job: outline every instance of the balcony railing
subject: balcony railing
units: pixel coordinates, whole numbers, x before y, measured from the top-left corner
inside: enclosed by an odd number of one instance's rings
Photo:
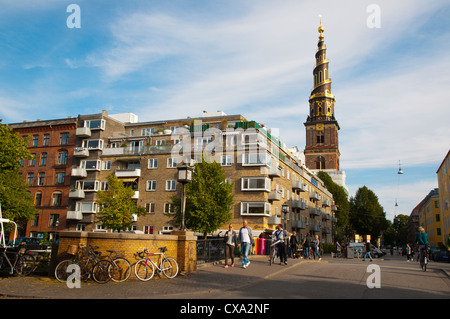
[[[83,215],[81,211],[67,211],[66,218],[66,219],[71,220],[81,220],[83,219]]]
[[[140,177],[141,173],[141,169],[118,169],[115,171],[115,175],[120,178],[121,177]]]
[[[268,196],[268,199],[271,200],[277,200],[277,201],[281,200],[281,196],[280,192],[275,190],[276,191],[271,191]]]
[[[78,189],[74,189],[70,190],[69,194],[69,198],[76,198],[78,199],[85,198],[85,194],[84,190]]]

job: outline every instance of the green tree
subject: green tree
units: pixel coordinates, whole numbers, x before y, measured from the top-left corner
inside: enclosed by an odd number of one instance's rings
[[[401,214],[399,214],[393,219],[392,228],[395,235],[395,239],[396,245],[405,245],[408,241],[408,220],[409,216]]]
[[[97,221],[102,223],[107,228],[116,231],[122,231],[131,228],[133,221],[133,215],[141,216],[145,214],[145,210],[143,207],[137,206],[136,201],[132,197],[136,192],[130,187],[126,187],[122,181],[116,176],[110,174],[108,178],[108,190],[98,192],[98,202],[100,206],[100,211],[97,215]]]
[[[17,133],[13,133],[11,128],[7,125],[2,124],[0,118],[0,201],[3,218],[14,220],[20,227],[26,226],[26,222],[34,218],[37,211],[34,207],[33,199],[28,190],[28,186],[24,181],[20,171],[21,167],[20,160],[29,160],[33,158],[32,154],[27,150],[27,138],[21,139]]]
[[[383,208],[379,203],[378,198],[375,193],[365,186],[359,188],[354,197],[350,197],[350,222],[355,232],[361,235],[370,235],[374,239],[379,237],[382,231],[386,230],[388,225]]]
[[[186,193],[185,226],[189,229],[202,233],[206,235],[215,231],[225,223],[232,219],[231,207],[233,203],[232,185],[225,181],[225,176],[222,166],[216,162],[209,163],[204,161],[196,163],[194,169],[192,177],[192,182],[186,185]],[[181,199],[174,196],[172,199],[172,204],[175,208],[175,214],[172,222],[176,225],[181,225]]]
[[[335,215],[337,222],[334,226],[334,229],[337,230],[337,234],[335,238],[339,240],[350,237],[352,232],[351,228],[349,226],[349,222],[350,204],[348,199],[347,194],[344,188],[334,182],[328,173],[320,171],[317,175],[324,183],[328,191],[333,195],[333,199],[337,208]]]

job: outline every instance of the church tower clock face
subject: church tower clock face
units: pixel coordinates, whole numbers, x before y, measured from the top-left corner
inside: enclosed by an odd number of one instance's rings
[[[308,118],[304,124],[306,129],[306,143],[304,152],[305,156],[306,167],[313,170],[332,170],[339,171],[339,159],[340,155],[338,141],[338,137],[339,125],[335,117],[335,98],[331,91],[331,85],[332,81],[329,77],[329,61],[326,55],[326,47],[323,34],[325,30],[320,19],[318,47],[315,56],[315,65],[313,71],[313,87],[309,99],[310,110]]]

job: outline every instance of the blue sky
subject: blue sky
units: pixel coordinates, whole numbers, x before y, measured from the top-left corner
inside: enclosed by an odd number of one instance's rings
[[[445,1],[400,0],[396,1],[358,0],[335,1],[211,0],[146,1],[90,0],[0,0],[0,116],[5,124],[27,120],[60,118],[99,112],[104,109],[112,113],[134,112],[141,121],[200,116],[203,110],[212,111],[221,110],[228,114],[239,114],[279,130],[281,139],[289,146],[304,148],[305,134],[303,123],[307,118],[309,96],[313,81],[314,54],[317,47],[319,14],[323,16],[333,93],[336,97],[336,116],[341,128],[340,135],[341,167],[346,173],[351,195],[363,184],[375,191],[390,220],[396,214],[408,214],[437,184],[436,171],[449,149],[450,53],[450,5]],[[71,3],[79,5],[81,12],[81,28],[68,29],[66,21],[70,14],[66,10]],[[367,12],[369,4],[376,4],[380,10],[381,28],[369,28],[367,22],[373,11]],[[399,159],[405,174],[397,175]]]

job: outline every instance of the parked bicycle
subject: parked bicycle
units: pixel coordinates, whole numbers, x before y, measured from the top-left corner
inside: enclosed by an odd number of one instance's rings
[[[116,282],[121,282],[125,281],[130,277],[131,273],[131,265],[129,261],[125,258],[123,256],[123,252],[117,252],[113,250],[107,250],[109,253],[109,255],[105,257],[112,263],[113,271],[109,271],[111,274],[111,279]]]
[[[77,246],[72,245],[68,247],[67,254],[75,256],[71,259],[67,259],[63,260],[56,266],[54,274],[56,279],[61,282],[66,282],[70,274],[67,270],[70,265],[75,264],[79,266],[80,270],[80,280],[84,281],[88,281],[92,276],[94,266],[100,261],[101,252],[95,251],[99,247],[85,246],[80,244]]]
[[[0,271],[8,271],[10,275],[28,276],[35,268],[35,260],[33,256],[26,253],[24,242],[17,247],[1,247],[0,250],[1,253],[0,258]]]
[[[166,277],[170,279],[175,277],[178,273],[178,265],[175,259],[170,257],[166,257],[164,253],[168,249],[165,247],[159,247],[160,253],[150,253],[147,248],[142,251],[135,254],[141,258],[135,265],[135,274],[138,279],[142,281],[147,281],[154,277],[155,270],[155,266],[159,274],[163,273]],[[153,261],[150,256],[157,256],[157,262]]]

